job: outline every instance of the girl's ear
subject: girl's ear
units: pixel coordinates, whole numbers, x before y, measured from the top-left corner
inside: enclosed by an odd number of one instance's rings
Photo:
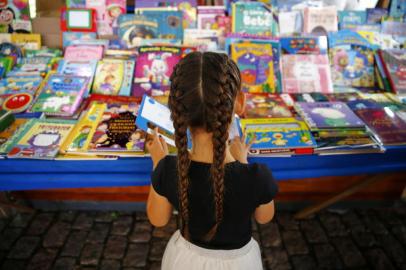
[[[237,94],[235,101],[234,108],[235,113],[239,116],[241,117],[244,113],[245,111],[246,101],[246,97],[244,92],[243,91],[239,91]]]

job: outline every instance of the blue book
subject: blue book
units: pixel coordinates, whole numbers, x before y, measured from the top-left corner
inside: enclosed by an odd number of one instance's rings
[[[354,26],[365,24],[367,20],[367,15],[366,11],[355,11],[343,10],[345,11],[340,11],[338,12],[338,16],[339,28],[342,29],[352,29],[356,27]]]
[[[127,14],[119,16],[118,21],[118,34],[120,42],[120,48],[134,48],[140,45],[142,40],[151,39],[157,39],[159,36],[159,28],[158,21],[154,18],[152,18],[136,14]]]

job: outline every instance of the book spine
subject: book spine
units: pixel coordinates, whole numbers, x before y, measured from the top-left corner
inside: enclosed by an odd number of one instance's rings
[[[390,90],[395,93],[397,93],[396,89],[396,85],[395,85],[391,75],[389,69],[385,60],[383,56],[383,52],[384,51],[380,50],[378,52],[379,57],[381,58],[385,74],[388,79],[390,86]]]

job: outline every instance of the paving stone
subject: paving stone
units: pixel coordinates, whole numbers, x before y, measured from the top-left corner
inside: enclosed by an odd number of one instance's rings
[[[80,260],[80,263],[83,265],[98,265],[99,263],[99,261],[103,251],[103,246],[99,244],[85,244],[84,248],[83,248]]]
[[[390,234],[388,235],[378,235],[377,238],[387,255],[394,261],[397,266],[404,264],[406,264],[406,253],[404,248],[401,243]]]
[[[374,211],[370,210],[359,210],[358,213],[369,231],[373,232],[375,234],[388,234],[389,232],[381,221],[379,220]]]
[[[54,265],[53,270],[73,270],[75,269],[76,259],[72,258],[65,257],[61,257],[57,259]]]
[[[402,225],[398,226],[393,226],[391,229],[392,232],[399,241],[403,243],[404,246],[406,246],[406,226]]]
[[[282,233],[282,238],[287,251],[289,255],[300,255],[309,253],[309,249],[300,231],[285,231],[283,232]]]
[[[166,247],[167,241],[152,241],[151,246],[149,257],[149,260],[152,261],[161,261],[164,251]]]
[[[261,237],[261,243],[263,247],[278,247],[282,245],[282,242],[280,234],[277,223],[275,222],[270,222],[270,223],[263,225],[259,225],[259,230]]]
[[[381,269],[388,270],[395,269],[395,268],[389,259],[383,251],[382,249],[372,249],[370,250],[369,250],[365,253],[370,266],[372,269],[381,270]]]
[[[121,265],[120,261],[116,260],[103,259],[101,263],[100,270],[119,270],[121,269]]]
[[[58,223],[53,224],[45,235],[44,237],[43,244],[44,247],[62,247],[66,239],[69,234],[71,225],[68,223],[60,221],[56,222]]]
[[[286,269],[292,269],[288,259],[288,255],[286,251],[284,249],[280,248],[267,248],[263,250],[264,256],[264,261],[269,268],[273,270],[276,269],[281,269],[279,270]]]
[[[338,251],[345,266],[350,268],[354,268],[358,269],[364,266],[366,266],[366,261],[360,251],[351,239],[352,238],[336,238],[331,240],[331,241],[334,245]]]
[[[152,236],[151,232],[152,230],[152,225],[147,221],[139,221],[135,223],[134,223],[133,227],[134,227],[132,232],[129,236],[129,241],[135,243],[146,243],[150,241]]]
[[[113,223],[112,228],[110,233],[114,235],[120,235],[124,236],[129,234],[127,233],[129,233],[133,223],[133,218],[130,216],[119,216]]]
[[[70,210],[68,211],[64,211],[60,212],[58,216],[58,220],[63,222],[72,223],[75,219],[77,215],[77,211]]]
[[[147,263],[148,254],[149,250],[149,245],[147,244],[130,244],[124,259],[123,262],[123,266],[128,267],[145,267]]]
[[[318,264],[318,266],[322,269],[343,269],[343,265],[333,246],[329,244],[318,244],[313,246],[314,251]]]
[[[0,217],[0,232],[5,228],[7,224],[6,219],[1,219]]]
[[[9,251],[14,242],[16,241],[23,231],[21,228],[5,228],[0,236],[0,250]]]
[[[46,232],[49,227],[51,224],[55,216],[55,214],[51,212],[42,212],[44,213],[40,213],[35,216],[27,230],[26,229],[25,234],[30,235],[40,235]]]
[[[17,241],[10,251],[7,257],[13,259],[28,259],[33,253],[40,243],[40,238],[35,236],[23,236]]]
[[[346,236],[348,235],[348,231],[344,224],[341,222],[340,217],[339,215],[335,214],[325,211],[320,214],[319,217],[323,226],[326,229],[328,236],[333,237],[342,236]]]
[[[317,268],[317,265],[315,260],[312,256],[306,255],[301,255],[297,256],[292,256],[291,259],[293,266],[294,269],[297,270],[313,270]]]
[[[33,219],[34,215],[33,213],[19,213],[15,215],[12,221],[9,225],[11,227],[18,227],[23,228],[27,227],[32,219]]]
[[[326,234],[321,226],[319,221],[315,219],[311,219],[309,220],[304,220],[300,222],[300,226],[306,238],[309,243],[327,243],[328,239],[326,235]]]
[[[116,212],[110,211],[100,211],[96,213],[94,219],[95,222],[110,223],[116,219],[117,219],[118,216]]]
[[[105,247],[104,254],[104,258],[111,259],[121,259],[124,257],[126,248],[127,246],[127,238],[123,236],[110,235],[108,239]]]
[[[282,212],[277,215],[276,216],[277,223],[280,225],[282,230],[299,230],[299,222],[293,218],[293,217],[292,213],[286,212]]]
[[[80,266],[76,266],[75,270],[97,270],[97,267],[93,266],[89,266],[79,265]]]
[[[96,223],[92,229],[89,233],[87,237],[86,242],[90,243],[99,244],[104,243],[105,240],[108,234],[110,228],[110,224],[106,223]]]
[[[57,249],[48,249],[42,248],[34,255],[27,266],[26,270],[47,270],[51,269],[53,263],[57,255],[58,251]]]
[[[93,224],[93,218],[90,213],[82,212],[76,217],[76,219],[72,226],[73,229],[83,230],[87,230],[91,228]]]
[[[366,227],[365,226],[355,211],[351,210],[349,210],[343,215],[341,217],[342,222],[346,225],[347,228],[350,228],[352,233],[363,233],[367,231]]]
[[[26,266],[26,261],[20,260],[5,260],[2,265],[1,264],[0,270],[25,270]]]
[[[72,231],[68,238],[64,247],[61,253],[62,256],[65,256],[78,257],[84,245],[88,232],[86,231],[80,230],[82,231]]]
[[[177,229],[177,226],[176,219],[172,217],[171,219],[166,226],[162,227],[155,227],[153,230],[152,236],[156,238],[159,238],[168,240]]]

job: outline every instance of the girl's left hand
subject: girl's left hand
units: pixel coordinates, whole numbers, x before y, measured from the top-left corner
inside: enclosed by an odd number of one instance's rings
[[[153,162],[153,166],[154,170],[155,168],[161,159],[163,159],[167,154],[168,156],[168,148],[166,143],[164,139],[158,135],[158,128],[155,128],[153,138],[146,143],[146,147],[150,154]]]

